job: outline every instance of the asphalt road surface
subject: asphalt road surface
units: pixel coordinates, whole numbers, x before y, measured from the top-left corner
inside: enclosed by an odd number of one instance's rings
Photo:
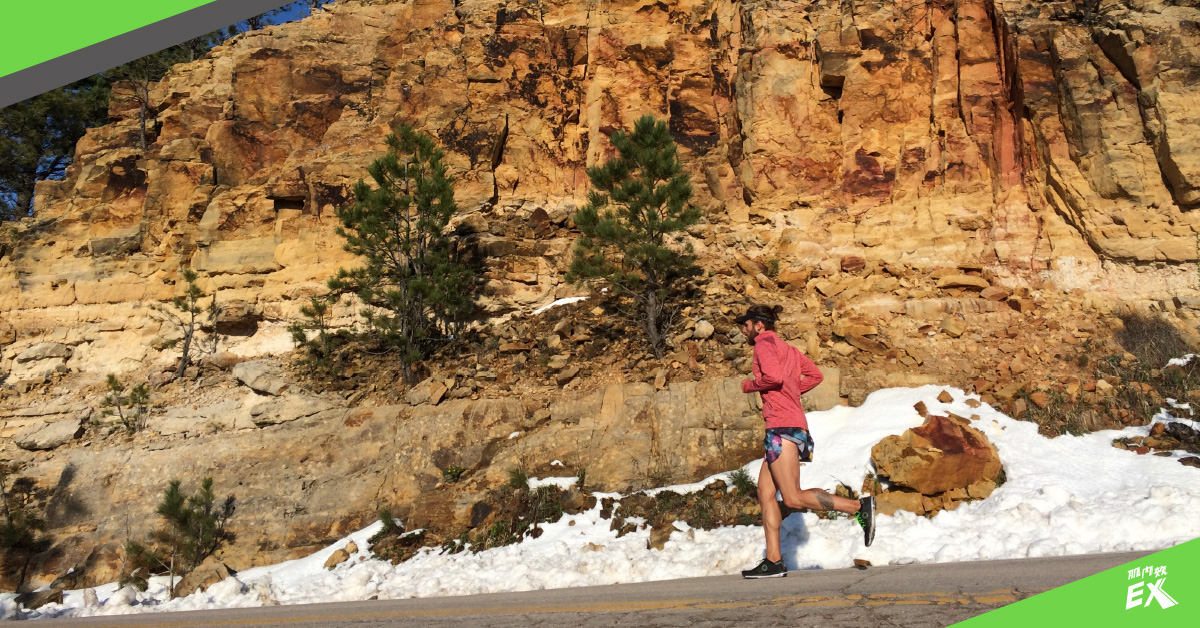
[[[38,627],[118,627],[143,628],[303,626],[341,628],[373,628],[410,626],[424,628],[474,627],[513,628],[569,627],[582,628],[621,626],[711,628],[730,626],[819,626],[823,628],[861,628],[865,626],[928,627],[947,626],[1044,591],[1139,558],[1149,553],[1129,553],[1036,559],[897,566],[791,572],[787,578],[745,580],[735,575],[643,583],[471,596],[353,602],[37,621]]]

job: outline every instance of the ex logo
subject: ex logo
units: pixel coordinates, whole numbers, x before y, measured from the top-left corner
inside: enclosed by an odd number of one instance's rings
[[[1162,609],[1170,608],[1178,603],[1172,597],[1163,590],[1165,578],[1161,578],[1155,582],[1138,582],[1128,587],[1126,610],[1141,606],[1147,607],[1156,600]],[[1142,604],[1143,585],[1148,589],[1144,604]]]

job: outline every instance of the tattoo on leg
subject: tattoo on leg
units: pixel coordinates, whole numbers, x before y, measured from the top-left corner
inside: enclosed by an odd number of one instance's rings
[[[810,489],[823,510],[827,511],[831,511],[835,510],[833,498],[827,491],[817,488]]]

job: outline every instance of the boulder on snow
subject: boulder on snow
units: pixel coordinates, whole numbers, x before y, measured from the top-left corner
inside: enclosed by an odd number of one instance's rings
[[[18,595],[14,601],[19,605],[27,609],[32,610],[39,608],[47,604],[52,603],[63,604],[63,590],[48,589],[48,590],[24,593]]]
[[[339,549],[334,551],[324,563],[324,568],[327,569],[334,569],[333,568],[349,559],[349,555],[345,549]]]
[[[970,427],[966,420],[934,415],[927,418],[923,425],[906,431],[898,436],[888,436],[872,447],[872,459],[876,464],[878,475],[886,478],[894,484],[912,489],[924,495],[931,496],[955,489],[965,489],[984,481],[995,481],[1001,472],[1001,463],[997,450],[980,431]]]
[[[209,587],[238,573],[214,557],[209,556],[195,569],[183,576],[174,589],[173,593],[175,597],[184,597],[196,592],[205,590]]]
[[[672,521],[663,525],[652,527],[647,544],[647,549],[662,550],[672,534],[680,530]]]
[[[875,495],[877,513],[881,515],[892,516],[896,511],[901,510],[923,515],[925,511],[923,505],[924,496],[914,490],[898,488],[898,489],[885,491]]]

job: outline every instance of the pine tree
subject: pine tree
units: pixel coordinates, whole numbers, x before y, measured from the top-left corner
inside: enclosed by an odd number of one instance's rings
[[[32,215],[34,185],[37,180],[61,178],[74,156],[75,145],[88,128],[104,123],[107,119],[108,85],[98,76],[87,78],[0,109],[0,221],[17,219]]]
[[[301,306],[300,310],[303,320],[291,323],[289,331],[297,348],[302,350],[304,355],[299,362],[308,367],[311,373],[327,377],[341,372],[342,347],[346,344],[349,334],[344,330],[330,331],[330,309],[339,299],[335,296],[312,296],[308,306]]]
[[[183,294],[173,298],[171,302],[177,313],[157,304],[152,306],[160,320],[177,328],[182,334],[181,338],[167,343],[167,347],[173,347],[182,342],[182,353],[175,375],[176,379],[181,378],[192,361],[193,355],[199,347],[197,341],[196,334],[205,325],[213,328],[211,336],[212,347],[205,350],[209,353],[215,353],[219,339],[215,326],[222,310],[217,303],[216,295],[212,296],[207,306],[200,306],[201,300],[208,296],[197,284],[198,274],[190,269],[183,269],[182,273],[187,285]]]
[[[131,583],[144,590],[149,576],[155,573],[168,572],[173,590],[175,577],[194,569],[226,543],[234,539],[234,534],[225,527],[235,510],[234,499],[231,495],[218,504],[211,477],[204,477],[199,491],[189,496],[182,491],[180,479],[171,480],[156,511],[163,520],[163,525],[151,533],[148,545],[131,540],[126,543],[126,572],[121,579],[121,584]]]
[[[637,307],[628,315],[639,321],[656,356],[662,358],[666,351],[666,333],[678,307],[675,302],[684,281],[696,268],[691,246],[680,242],[681,233],[700,219],[700,210],[688,204],[692,194],[688,175],[684,174],[666,123],[647,115],[637,119],[632,135],[619,130],[610,137],[619,154],[601,166],[588,168],[587,172],[593,188],[589,193],[588,204],[576,213],[575,222],[583,234],[577,243],[567,279],[576,283],[599,278],[611,286],[616,294],[632,299]]]
[[[329,285],[333,293],[352,292],[367,306],[362,312],[371,334],[382,347],[397,352],[405,380],[411,383],[413,376],[412,365],[431,354],[438,342],[454,335],[459,325],[474,312],[477,275],[475,268],[461,260],[455,243],[444,231],[457,210],[451,181],[442,162],[442,153],[429,137],[403,125],[387,137],[388,153],[371,164],[367,170],[376,184],[373,188],[361,180],[354,186],[355,204],[336,210],[342,224],[336,231],[346,239],[345,250],[363,258],[366,265],[351,270],[341,269]]]
[[[148,123],[151,118],[151,110],[158,106],[151,92],[157,82],[161,80],[175,64],[188,61],[196,56],[189,44],[185,42],[136,59],[111,70],[108,74],[114,82],[123,82],[130,91],[127,97],[138,105],[139,132],[139,148],[143,151],[147,150],[149,134]]]
[[[145,427],[146,406],[149,402],[149,391],[146,383],[141,383],[133,387],[128,395],[124,394],[127,388],[115,375],[110,373],[107,377],[106,385],[109,391],[101,403],[103,407],[116,409],[120,421],[129,433],[134,433]],[[111,415],[111,410],[105,412]]]
[[[10,483],[9,478],[19,470],[16,464],[0,460],[0,578],[15,580],[18,589],[25,581],[29,564],[33,556],[48,549],[50,545],[47,538],[41,534],[45,527],[44,519],[36,513],[33,482],[28,478],[16,478]]]

